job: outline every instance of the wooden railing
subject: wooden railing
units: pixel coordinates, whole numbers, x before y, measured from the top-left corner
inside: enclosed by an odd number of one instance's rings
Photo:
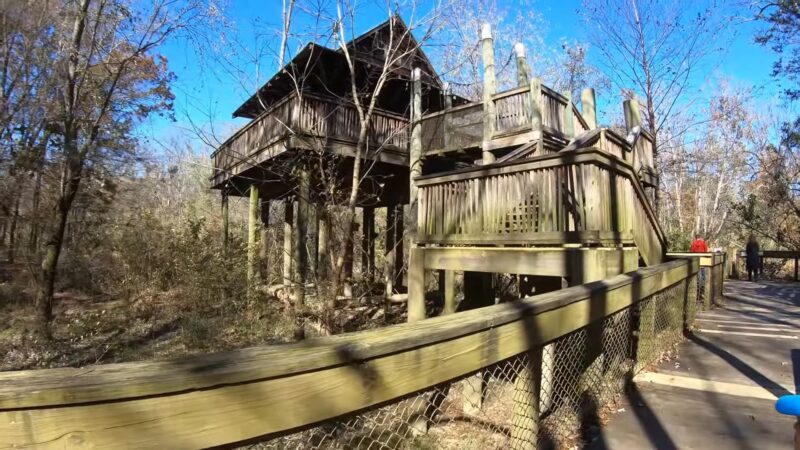
[[[682,330],[691,326],[690,315],[681,313],[694,304],[690,289],[698,268],[692,260],[677,260],[594,283],[513,302],[407,324],[283,345],[266,346],[176,360],[0,373],[0,448],[202,448],[287,437],[277,448],[319,448],[321,435],[329,444],[362,426],[371,443],[399,443],[391,430],[408,430],[386,420],[405,420],[401,414],[384,414],[382,421],[343,421],[386,404],[390,407],[419,392],[416,405],[434,404],[435,399],[423,391],[498,365],[505,370],[497,376],[517,420],[509,421],[510,440],[527,440],[526,448],[534,447],[536,439],[525,427],[537,429],[539,402],[554,409],[564,401],[555,395],[557,386],[566,384],[575,397],[586,390],[586,379],[599,371],[573,362],[602,360],[599,383],[621,387],[633,367],[647,367],[680,339]],[[563,371],[556,385],[528,355],[542,355],[543,345],[572,337],[583,339],[587,325],[602,334],[607,329],[621,345],[614,347],[560,346],[562,353],[573,347],[583,349],[555,360],[576,368]],[[639,345],[633,358],[626,350],[636,335]],[[578,429],[579,419],[556,425]],[[318,434],[310,427],[324,425]],[[635,322],[629,319],[634,313],[641,318]]]
[[[503,136],[534,131],[532,113],[535,108],[541,117],[541,126],[545,132],[568,138],[588,129],[588,125],[575,105],[564,96],[545,86],[535,84],[533,88],[540,87],[532,95],[530,86],[519,87],[493,95],[492,99],[495,109],[494,135],[487,139],[491,140]],[[423,148],[426,154],[431,154],[480,147],[484,139],[484,116],[483,103],[479,101],[423,116],[420,121]]]
[[[265,113],[254,119],[228,139],[212,155],[215,171],[213,184],[217,184],[229,176],[235,166],[251,157],[278,141],[292,135],[309,136],[341,141],[354,145],[357,141],[360,127],[356,109],[341,99],[332,99],[303,93],[302,100],[296,93],[292,93],[268,109]],[[378,109],[373,115],[368,137],[370,148],[386,147],[407,152],[408,121],[405,117]]]
[[[725,276],[725,268],[727,264],[727,256],[725,253],[705,252],[700,253],[680,252],[670,252],[666,254],[668,258],[697,258],[699,265],[699,273],[697,287],[697,296],[699,309],[708,310],[715,306],[724,306],[723,284]]]
[[[419,178],[418,242],[434,244],[493,244],[534,242],[538,233],[594,231],[631,234],[647,265],[661,262],[667,246],[656,217],[632,167],[623,160],[613,157],[601,150],[595,148],[564,152],[486,167],[479,167]]]

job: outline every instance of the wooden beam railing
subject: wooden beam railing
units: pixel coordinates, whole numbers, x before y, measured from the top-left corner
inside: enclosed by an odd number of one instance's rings
[[[630,165],[597,148],[589,148],[451,172],[440,175],[423,176],[416,180],[419,188],[418,243],[447,244],[479,243],[487,245],[510,243],[535,242],[537,233],[595,232],[631,235],[646,263],[655,264],[661,262],[666,248],[666,240],[649,202]]]
[[[800,251],[782,250],[765,250],[760,252],[759,251],[760,261],[760,268],[763,268],[763,259],[774,259],[793,260],[793,281],[800,281]],[[736,272],[747,274],[746,270],[739,272],[739,266],[741,261],[745,261],[746,257],[746,253],[743,250],[737,253],[734,263],[738,266]]]
[[[178,360],[0,373],[0,448],[72,448],[201,448],[273,439],[280,448],[320,448],[322,443],[340,442],[348,449],[354,442],[397,443],[400,438],[426,432],[419,419],[435,424],[431,411],[439,411],[454,382],[486,368],[501,399],[513,410],[513,419],[496,425],[511,432],[499,435],[510,447],[526,441],[528,449],[536,442],[536,428],[552,426],[542,418],[547,411],[572,406],[571,396],[603,386],[603,402],[611,401],[632,369],[630,347],[637,367],[649,365],[678,340],[683,329],[691,325],[684,311],[695,303],[689,287],[698,271],[695,261],[677,260],[605,280],[523,300],[417,322],[357,333],[312,339],[297,343],[258,347]],[[585,332],[615,332],[609,343],[622,343],[614,348],[559,345],[572,339],[585,340]],[[579,421],[570,416],[555,425],[577,434]],[[555,354],[542,354],[546,343],[554,343]],[[641,317],[638,329],[631,328],[633,313]],[[542,358],[556,366],[556,370],[543,370]],[[557,371],[560,377],[556,385],[551,375]]]
[[[542,131],[568,139],[577,133],[588,130],[588,124],[574,104],[561,94],[537,82],[527,86],[519,87],[495,94],[491,97],[495,107],[494,130],[491,140],[511,135]],[[426,154],[434,154],[480,147],[483,142],[483,102],[476,102],[421,116],[422,144]],[[538,110],[537,116],[542,120],[538,125],[532,117],[534,109]]]
[[[238,171],[237,165],[278,141],[292,135],[320,138],[356,144],[360,127],[355,107],[340,99],[335,99],[306,93],[300,97],[295,93],[291,93],[264,112],[230,137],[211,155],[215,170],[211,185],[217,185]],[[369,133],[370,147],[385,147],[406,152],[408,140],[408,120],[402,116],[383,110],[378,110],[374,113]]]
[[[698,307],[704,310],[708,310],[715,306],[724,306],[723,284],[725,276],[725,269],[727,261],[727,255],[724,253],[706,252],[667,252],[667,258],[697,258],[699,266],[697,293]]]

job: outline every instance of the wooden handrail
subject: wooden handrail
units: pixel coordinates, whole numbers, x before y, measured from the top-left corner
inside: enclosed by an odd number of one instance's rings
[[[192,448],[231,444],[263,436],[276,436],[387,402],[394,401],[523,353],[594,323],[695,275],[699,269],[695,260],[683,259],[525,300],[364,332],[312,339],[300,343],[261,347],[171,361],[116,364],[77,369],[54,369],[0,373],[0,447],[42,446],[63,447],[71,443],[106,448],[118,446]]]
[[[244,126],[238,130],[231,136],[224,141],[211,155],[211,159],[215,156],[232,142],[242,135],[248,130],[255,125],[265,117],[271,115],[274,111],[288,102],[296,98],[297,94],[293,91],[279,101],[270,106],[266,111],[254,118]]]
[[[475,166],[449,172],[445,174],[433,174],[414,178],[418,187],[422,187],[458,181],[524,172],[541,169],[553,168],[569,164],[579,164],[592,163],[625,176],[630,180],[645,212],[662,246],[666,248],[666,237],[651,206],[642,186],[632,166],[627,162],[607,153],[597,147],[590,147],[581,149],[556,153],[520,160],[515,160],[483,166]]]

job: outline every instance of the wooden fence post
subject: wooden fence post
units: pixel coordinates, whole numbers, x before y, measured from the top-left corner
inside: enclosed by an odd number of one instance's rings
[[[298,317],[302,316],[305,308],[305,290],[307,263],[307,258],[306,241],[309,212],[310,182],[308,168],[303,164],[296,169],[296,175],[299,187],[297,210],[295,216],[294,245],[293,244],[294,262],[293,280],[294,282],[294,310]],[[303,325],[299,320],[295,332],[295,337],[300,339],[304,337]]]
[[[257,243],[258,223],[259,189],[255,184],[251,184],[249,191],[249,199],[248,232],[247,267],[247,277],[248,291],[251,295],[254,288],[255,288],[257,271]]]
[[[596,100],[594,88],[586,88],[581,93],[582,114],[587,123],[589,129],[592,130],[598,128],[596,113]]]
[[[408,216],[410,228],[409,231],[413,237],[416,233],[416,228],[418,204],[418,188],[414,179],[422,174],[422,141],[420,119],[422,114],[421,93],[421,72],[419,68],[414,68],[412,72],[412,83],[411,96],[412,94],[411,122],[412,130],[409,151],[409,212]]]
[[[511,435],[509,445],[512,450],[537,449],[540,411],[541,395],[543,352],[543,347],[539,346],[529,350],[525,358],[521,358],[519,365],[519,370],[514,381],[514,402]]]
[[[514,50],[516,57],[517,79],[517,87],[529,86],[529,70],[526,59],[525,48],[524,44],[520,42],[516,42],[514,46]]]
[[[265,200],[263,194],[260,205],[260,227],[259,264],[261,282],[267,284],[270,278],[269,269],[269,244],[270,244],[268,236],[269,230],[270,204],[269,200]]]
[[[484,71],[483,78],[483,129],[482,160],[484,165],[493,163],[496,159],[494,155],[487,149],[487,145],[492,139],[495,131],[496,111],[494,102],[492,98],[496,91],[496,80],[493,41],[490,24],[486,23],[482,27],[481,37],[483,54],[483,67]]]
[[[571,139],[575,136],[575,129],[573,108],[572,97],[572,92],[565,92],[564,95],[566,98],[566,105],[564,113],[564,133],[567,137]]]
[[[291,285],[292,276],[291,272],[292,268],[292,261],[293,257],[292,246],[293,239],[294,205],[292,197],[284,200],[284,215],[283,238],[283,284],[287,291],[287,293]]]
[[[226,251],[228,249],[229,235],[229,202],[227,190],[223,190],[221,199],[222,221],[222,229],[223,247]]]
[[[443,126],[444,148],[447,151],[453,149],[452,138],[452,118],[451,114],[445,112],[442,117],[443,119]],[[452,108],[452,101],[451,88],[449,83],[444,83],[444,87],[443,91],[444,97],[444,107],[446,111]]]
[[[374,207],[362,207],[362,277],[371,282],[373,282],[375,270],[375,246]]]

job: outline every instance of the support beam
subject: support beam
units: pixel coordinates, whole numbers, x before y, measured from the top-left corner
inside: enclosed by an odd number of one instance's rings
[[[319,203],[317,206],[318,220],[319,224],[318,229],[318,241],[317,276],[319,280],[327,280],[329,275],[331,266],[329,246],[330,232],[330,219],[325,204]]]
[[[484,165],[493,163],[496,158],[490,151],[486,150],[487,146],[485,144],[492,139],[495,131],[496,111],[494,102],[492,98],[496,91],[496,83],[493,39],[490,25],[486,23],[482,25],[481,37],[483,56],[483,67],[484,71],[483,78],[483,144],[482,161]]]
[[[318,272],[319,256],[319,211],[316,204],[309,201],[308,208],[308,237],[310,241],[307,246],[308,248],[308,267],[307,276],[316,282]]]
[[[595,90],[592,88],[585,88],[581,94],[582,116],[585,119],[590,130],[598,128],[596,112],[596,103]]]
[[[294,204],[292,199],[290,198],[284,200],[284,215],[283,238],[283,285],[287,288],[291,285],[292,275],[291,271],[292,267],[293,252],[292,249],[294,221]]]
[[[229,201],[227,192],[223,189],[221,200],[222,227],[222,232],[223,246],[225,250],[227,250],[229,241]]]
[[[374,207],[364,207],[362,210],[362,258],[361,265],[362,277],[370,282],[374,281],[375,267],[375,247]]]
[[[456,303],[455,280],[455,271],[451,270],[444,270],[443,283],[444,306],[442,314],[450,314],[456,312]]]
[[[570,139],[575,136],[575,129],[573,107],[572,97],[572,93],[568,91],[563,94],[567,101],[566,103],[566,107],[564,111],[564,134]]]
[[[304,339],[304,326],[301,319],[305,310],[305,290],[307,262],[306,240],[310,206],[309,202],[310,192],[310,181],[309,172],[306,166],[302,164],[295,171],[299,190],[298,195],[297,210],[295,216],[295,226],[293,252],[294,266],[293,275],[294,287],[293,291],[294,311],[296,319],[295,339]]]
[[[412,106],[411,113],[412,127],[409,151],[409,218],[410,224],[409,230],[412,234],[416,234],[416,229],[418,202],[418,188],[414,179],[422,174],[422,147],[421,126],[419,121],[422,115],[421,90],[421,72],[419,68],[414,68],[412,72],[412,87],[411,94]]]
[[[517,87],[529,86],[529,70],[526,59],[525,51],[525,47],[523,43],[517,42],[514,46],[514,50],[516,57],[517,81]]]
[[[492,248],[467,247],[426,247],[416,249],[425,255],[422,260],[425,270],[436,269],[497,273],[532,274],[559,277],[571,277],[569,281],[604,278],[606,273],[620,273],[633,261],[638,261],[638,252],[635,247],[615,248]],[[598,271],[602,271],[602,275],[595,277]]]
[[[425,280],[424,249],[419,247],[412,247],[410,253],[408,283],[408,322],[415,322],[426,318],[425,297]]]
[[[256,282],[258,258],[257,237],[258,227],[259,188],[254,184],[249,187],[249,199],[248,232],[247,267],[247,276],[248,290],[254,289]]]
[[[342,295],[347,298],[353,298],[353,277],[354,255],[354,240],[350,238],[348,246],[344,248],[344,280],[342,288],[343,290]],[[357,224],[354,222],[353,234],[357,233]]]
[[[260,203],[260,221],[259,254],[259,265],[261,282],[267,284],[270,282],[269,266],[269,248],[271,244],[269,237],[270,203],[268,200],[264,200],[262,194],[262,199]]]
[[[443,114],[443,130],[444,146],[445,150],[452,150],[453,144],[452,145],[453,129],[453,120],[451,114]],[[443,96],[445,110],[452,109],[452,97],[450,83],[444,83]]]
[[[631,99],[625,100],[623,104],[624,115],[627,131],[632,131],[636,127],[642,127],[642,122],[639,102],[637,97],[634,95]]]

